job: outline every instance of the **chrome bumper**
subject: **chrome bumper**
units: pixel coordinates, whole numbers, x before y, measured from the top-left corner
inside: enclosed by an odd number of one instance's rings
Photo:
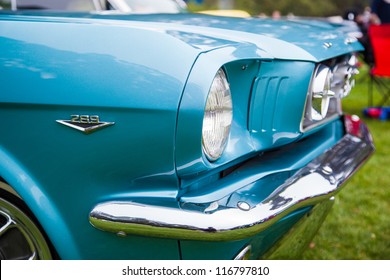
[[[155,237],[194,240],[218,241],[243,239],[254,235],[268,228],[287,215],[300,208],[314,205],[327,200],[336,194],[342,187],[347,179],[356,172],[359,167],[367,160],[374,150],[372,138],[365,124],[350,117],[346,117],[346,127],[347,133],[338,143],[305,166],[298,171],[264,200],[252,207],[244,202],[233,208],[229,207],[221,207],[216,203],[201,211],[184,209],[179,206],[169,207],[140,204],[132,202],[115,201],[98,204],[90,213],[89,222],[95,227],[102,230],[116,233],[120,235],[132,234]]]

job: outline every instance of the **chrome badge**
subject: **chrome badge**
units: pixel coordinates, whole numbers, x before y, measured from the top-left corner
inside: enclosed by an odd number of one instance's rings
[[[94,132],[98,130],[115,124],[115,122],[104,122],[100,121],[100,119],[98,115],[71,115],[71,119],[69,120],[56,120],[56,122],[80,131],[84,133],[85,134],[89,134]]]

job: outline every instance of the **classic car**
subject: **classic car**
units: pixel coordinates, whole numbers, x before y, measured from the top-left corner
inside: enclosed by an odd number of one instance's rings
[[[0,5],[0,132],[0,258],[5,259],[228,259],[297,258],[307,246],[329,211],[337,193],[374,151],[373,141],[365,124],[356,117],[343,114],[340,100],[351,92],[356,72],[356,53],[363,49],[355,39],[329,25],[254,18],[243,19],[194,14],[105,15],[87,12],[12,11],[10,1],[1,0]]]

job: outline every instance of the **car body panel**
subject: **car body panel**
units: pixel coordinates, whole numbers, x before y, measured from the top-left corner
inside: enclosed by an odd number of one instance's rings
[[[73,238],[85,246],[88,242],[78,235],[89,237],[91,235],[76,230],[84,223],[95,200],[104,200],[109,192],[110,197],[122,196],[131,190],[141,196],[157,194],[149,190],[144,193],[145,186],[151,186],[160,195],[175,199],[178,184],[175,169],[173,147],[177,109],[185,79],[197,55],[196,51],[183,44],[182,57],[176,54],[170,59],[168,52],[163,53],[167,61],[156,60],[153,56],[162,56],[157,53],[150,54],[150,64],[137,62],[138,57],[126,55],[148,47],[128,42],[124,52],[125,37],[137,36],[137,30],[131,34],[119,29],[119,37],[109,26],[105,32],[90,24],[63,25],[59,23],[47,24],[38,21],[34,23],[24,21],[16,22],[8,21],[2,25],[1,36],[2,46],[6,49],[1,53],[0,58],[7,71],[2,73],[1,118],[14,121],[1,124],[7,134],[2,137],[1,150],[10,157],[14,157],[19,170],[28,170],[31,175],[29,188],[20,179],[12,185],[39,218],[62,258],[95,258],[88,255],[80,255],[60,238],[56,238],[58,229],[63,228],[63,220],[69,228],[61,231],[74,233],[65,239]],[[69,120],[72,114],[97,115],[104,121],[117,122],[114,126],[102,130],[93,135],[86,136],[79,132],[58,124],[56,120]],[[14,182],[22,173],[5,174],[9,166],[3,157],[1,176],[6,180]],[[167,251],[174,258],[178,257],[177,242],[168,241],[174,246]],[[168,65],[174,60],[184,68],[171,69]],[[47,211],[54,214],[51,219],[40,217]],[[101,47],[108,38],[112,44],[112,48]],[[78,44],[69,44],[72,38],[81,38],[86,40],[78,40]],[[86,229],[96,235],[105,235],[91,228]],[[164,102],[155,100],[155,95],[164,96]],[[138,145],[149,145],[149,149],[139,149]],[[157,143],[153,140],[157,134],[160,138]],[[37,190],[43,193],[38,196],[34,195]],[[74,197],[85,197],[75,202]],[[156,80],[161,87],[155,88]],[[79,221],[71,220],[78,215]],[[123,245],[117,244],[119,252]],[[57,186],[49,189],[42,186]],[[60,213],[69,213],[66,218]],[[145,136],[152,142],[146,143]],[[166,48],[171,48],[168,40]],[[62,34],[69,34],[68,39]],[[17,136],[22,131],[23,137]],[[70,208],[69,201],[74,201]],[[129,154],[122,153],[131,150]]]
[[[165,26],[162,24],[174,24],[177,26],[195,27],[194,33],[208,32],[212,32],[215,37],[233,36],[240,41],[247,40],[255,43],[271,54],[276,58],[291,59],[298,59],[294,54],[295,46],[304,50],[318,61],[327,59],[338,54],[359,50],[363,50],[359,43],[351,37],[352,41],[348,40],[348,34],[345,33],[344,26],[336,27],[330,23],[318,21],[302,21],[278,20],[255,18],[246,18],[246,19],[227,17],[221,17],[197,14],[199,15],[176,14],[172,15],[160,15],[132,15],[117,17],[115,18],[125,20],[158,23],[159,26]],[[287,49],[281,49],[271,38],[290,43],[288,55],[283,53]],[[330,43],[332,48],[327,48],[323,43]],[[275,47],[270,47],[271,43]],[[265,36],[260,38],[256,36]]]
[[[35,215],[60,257],[64,259],[126,259],[233,258],[239,249],[252,242],[258,258],[301,217],[310,211],[310,207],[290,214],[269,231],[248,239],[206,245],[209,250],[205,256],[200,245],[206,246],[204,242],[132,235],[126,237],[98,230],[90,225],[88,219],[92,209],[98,204],[113,201],[148,203],[164,207],[181,208],[182,203],[193,202],[205,203],[235,194],[236,199],[248,197],[246,190],[237,188],[240,178],[230,177],[223,182],[220,177],[223,171],[265,154],[276,159],[259,170],[258,176],[263,182],[257,190],[256,199],[264,198],[295,171],[334,145],[344,134],[343,124],[338,118],[302,134],[300,125],[309,85],[315,65],[322,60],[360,50],[360,44],[344,42],[345,36],[337,31],[329,38],[330,27],[298,24],[289,29],[286,22],[275,23],[256,19],[232,19],[202,15],[100,15],[88,13],[26,12],[0,12],[0,85],[0,131],[0,177],[16,191]],[[206,100],[214,75],[223,66],[231,83],[234,106],[234,119],[229,144],[223,157],[215,162],[207,161],[202,152],[201,141],[202,122]],[[86,117],[99,116],[100,121],[113,124],[87,135],[64,125],[57,121],[69,121],[74,115]],[[284,154],[285,163],[278,162],[277,149],[313,138],[307,148]],[[322,45],[329,40],[334,44],[330,49]],[[274,175],[269,184],[269,174]]]
[[[45,17],[48,21],[83,22],[99,22],[99,20],[112,20],[111,24],[131,26],[163,32],[170,34],[198,48],[205,47],[209,49],[217,44],[222,45],[245,42],[253,44],[274,58],[290,60],[298,60],[319,61],[350,52],[363,50],[361,44],[354,39],[349,40],[342,28],[336,28],[327,22],[306,23],[302,21],[276,21],[268,19],[252,18],[244,19],[194,14],[164,14],[142,15],[102,15],[90,13],[52,12],[40,12],[18,11],[15,15],[22,15],[23,20],[27,18],[31,21],[38,15],[37,20],[42,21]],[[325,47],[323,43],[331,43],[331,48]]]
[[[203,111],[201,107],[196,112],[193,105],[197,103],[204,104],[207,96],[202,96],[200,92],[208,92],[199,90],[199,86],[203,84],[207,85],[211,83],[203,78],[204,69],[202,63],[210,67],[210,56],[230,57],[232,53],[241,53],[235,49],[224,48],[209,54],[202,55],[198,60],[190,75],[180,107],[177,132],[177,153],[180,157],[176,159],[179,176],[184,177],[204,171],[211,166],[214,168],[228,163],[230,159],[256,152],[273,148],[296,141],[302,136],[299,125],[302,116],[294,112],[302,111],[307,94],[308,86],[315,64],[308,62],[285,62],[278,60],[255,62],[237,59],[237,63],[230,63],[226,67],[232,75],[230,81],[233,100],[235,104],[230,139],[224,155],[218,162],[209,163],[201,153],[199,137],[202,129]],[[285,106],[286,101],[290,106]],[[249,128],[247,126],[249,116]],[[267,121],[272,118],[272,122]],[[192,126],[188,127],[189,122]]]

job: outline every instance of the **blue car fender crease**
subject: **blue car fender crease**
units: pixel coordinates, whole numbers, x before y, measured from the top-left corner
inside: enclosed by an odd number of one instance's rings
[[[7,11],[4,3],[0,1],[0,163],[0,226],[4,231],[0,238],[0,259],[229,259],[293,257],[288,248],[303,239],[310,240],[330,209],[333,197],[375,150],[367,126],[355,117],[343,116],[340,100],[349,93],[354,84],[353,75],[357,73],[354,53],[363,49],[359,43],[350,39],[343,28],[316,21],[276,21],[253,18],[242,19],[195,14],[131,14],[30,10]]]

